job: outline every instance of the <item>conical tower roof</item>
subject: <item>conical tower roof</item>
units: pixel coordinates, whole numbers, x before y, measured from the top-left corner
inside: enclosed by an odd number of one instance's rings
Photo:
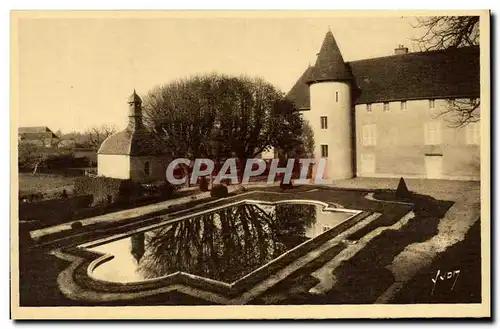
[[[351,80],[353,77],[351,70],[345,62],[332,32],[328,31],[325,37],[319,53],[318,53],[316,62],[312,70],[308,83],[310,84],[322,81],[340,81]]]
[[[133,93],[129,96],[128,101],[128,103],[134,103],[141,104],[142,102],[142,100],[136,92],[135,89],[134,89]]]

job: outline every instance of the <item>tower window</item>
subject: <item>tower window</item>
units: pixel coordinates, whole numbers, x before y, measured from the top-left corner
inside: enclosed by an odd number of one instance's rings
[[[327,118],[326,116],[322,116],[320,117],[321,121],[321,129],[327,129],[328,127]]]
[[[401,101],[401,110],[406,110],[407,108],[407,102],[405,101]]]
[[[150,174],[150,164],[149,162],[145,162],[144,165],[144,171],[147,176],[151,175]]]
[[[340,101],[339,100],[339,95],[337,91],[336,93],[336,102]]]
[[[389,109],[389,102],[384,102],[383,104],[383,108],[384,112],[385,112],[389,111],[390,107]]]
[[[372,112],[372,104],[370,103],[368,104],[366,104],[366,108],[367,112]]]
[[[434,99],[430,99],[429,102],[429,108],[431,108],[431,109],[435,108],[435,101]]]
[[[327,158],[328,156],[328,145],[321,145],[321,155],[323,158]]]

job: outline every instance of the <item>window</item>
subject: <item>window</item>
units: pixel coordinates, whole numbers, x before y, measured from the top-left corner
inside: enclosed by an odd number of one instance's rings
[[[401,110],[406,110],[407,108],[407,102],[405,101],[401,101]]]
[[[325,158],[328,157],[328,145],[321,145],[321,157]]]
[[[431,108],[431,109],[435,108],[435,101],[434,99],[430,99],[429,102],[429,108]]]
[[[480,143],[480,123],[478,122],[471,122],[465,126],[466,144],[471,145],[479,145]]]
[[[322,116],[320,117],[321,121],[321,129],[327,129],[328,127],[327,121],[327,117],[326,116]]]
[[[429,122],[425,124],[424,129],[424,135],[425,145],[436,145],[441,144],[441,126],[439,122]]]
[[[390,107],[389,106],[389,102],[384,102],[383,104],[383,108],[384,112],[385,112],[389,111]]]
[[[376,145],[376,125],[372,124],[374,125],[364,125],[362,129],[362,137],[363,145],[366,146],[371,146]]]
[[[340,101],[339,100],[339,95],[337,91],[336,93],[336,102]]]
[[[147,176],[151,175],[150,174],[150,164],[149,162],[145,162],[144,165],[144,171]]]
[[[367,112],[372,112],[372,106],[371,105],[373,104],[366,104],[366,108]]]

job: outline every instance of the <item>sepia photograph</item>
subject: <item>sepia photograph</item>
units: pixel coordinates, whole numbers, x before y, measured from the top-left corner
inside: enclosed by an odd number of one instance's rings
[[[490,119],[490,11],[11,11],[11,318],[16,319],[244,319],[485,318],[491,317]]]

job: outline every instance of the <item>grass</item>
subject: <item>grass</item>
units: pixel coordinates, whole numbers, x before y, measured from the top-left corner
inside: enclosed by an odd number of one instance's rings
[[[23,194],[44,193],[48,195],[53,195],[62,192],[63,189],[66,189],[69,194],[73,190],[75,177],[66,177],[62,175],[48,174],[39,174],[33,175],[30,173],[19,173],[19,193]]]

